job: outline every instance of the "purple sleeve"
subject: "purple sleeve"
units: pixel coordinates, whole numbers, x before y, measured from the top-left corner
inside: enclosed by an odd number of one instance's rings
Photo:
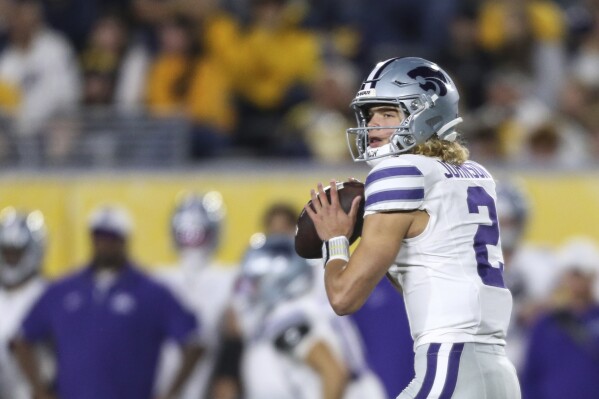
[[[52,319],[53,299],[51,293],[51,289],[47,289],[34,304],[26,315],[21,326],[21,336],[26,340],[32,342],[42,341],[50,339],[52,334]]]
[[[168,290],[164,289],[164,297],[162,303],[163,320],[166,336],[180,344],[184,344],[194,337],[199,336],[199,323],[195,315],[185,308]]]

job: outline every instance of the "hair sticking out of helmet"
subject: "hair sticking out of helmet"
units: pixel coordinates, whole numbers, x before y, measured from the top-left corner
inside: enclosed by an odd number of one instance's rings
[[[298,297],[308,292],[312,285],[312,268],[306,260],[297,255],[295,251],[293,238],[286,235],[271,235],[262,240],[253,243],[244,255],[241,266],[241,278],[240,285],[244,287],[244,293],[251,305],[273,308],[277,303]]]
[[[358,127],[347,129],[347,137],[349,149],[354,160],[370,162],[381,158],[409,152],[416,146],[425,142],[434,136],[441,140],[452,142],[456,140],[458,135],[454,127],[463,120],[458,115],[459,94],[450,76],[434,63],[421,58],[406,57],[404,58],[394,58],[378,63],[365,80],[351,104],[356,116]],[[384,105],[394,107],[403,112],[403,119],[393,126],[375,126],[371,124],[369,112],[372,107]],[[389,133],[389,144],[372,148],[370,144],[370,135],[380,134],[383,130]]]
[[[9,287],[18,285],[39,272],[41,268],[46,245],[46,230],[43,215],[39,210],[28,213],[20,212],[10,206],[0,212],[0,284]]]

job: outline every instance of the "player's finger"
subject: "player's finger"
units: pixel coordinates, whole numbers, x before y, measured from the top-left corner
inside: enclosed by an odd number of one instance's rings
[[[329,205],[329,203],[325,192],[322,183],[318,183],[318,190],[320,199],[320,203],[322,206],[323,207],[328,207]]]
[[[306,204],[304,207],[305,212],[306,212],[312,221],[314,222],[316,217],[316,213],[309,204]]]
[[[310,192],[311,194],[312,206],[313,206],[315,211],[318,212],[322,207],[319,196],[317,195],[315,190],[313,189],[312,188]]]
[[[349,214],[348,214],[352,220],[356,220],[361,200],[361,196],[358,196],[353,199]]]
[[[333,179],[331,179],[330,184],[330,199],[331,205],[335,207],[339,207],[339,198],[336,181]]]

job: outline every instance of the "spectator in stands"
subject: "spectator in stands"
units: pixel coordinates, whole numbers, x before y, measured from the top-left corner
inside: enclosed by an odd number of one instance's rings
[[[525,366],[521,379],[524,399],[555,399],[569,397],[580,399],[589,399],[596,398],[599,387],[599,304],[593,289],[599,268],[599,253],[594,243],[587,241],[574,241],[567,244],[560,253],[562,273],[555,295],[556,307],[537,322],[531,331]]]
[[[0,51],[1,53],[7,43],[8,39],[8,33],[10,13],[10,0],[0,0]]]
[[[63,1],[41,0],[43,5],[44,18],[51,28],[61,33],[70,43],[74,48],[77,53],[81,52],[87,43],[89,35],[95,22],[104,8],[119,6],[123,9],[130,3],[130,0],[75,0]]]
[[[554,2],[547,0],[487,0],[481,4],[478,16],[479,36],[481,45],[492,57],[493,63],[499,68],[512,68],[531,76],[534,80],[534,94],[545,103],[551,106],[557,103],[559,91],[565,72],[565,31],[564,16],[561,10]]]
[[[14,345],[16,356],[33,389],[33,398],[52,398],[51,388],[41,382],[37,364],[32,351],[37,343],[51,341],[55,347],[57,362],[57,377],[56,394],[62,399],[100,398],[123,399],[151,399],[159,350],[164,341],[171,339],[179,343],[184,353],[184,360],[164,398],[174,398],[180,392],[201,353],[201,348],[198,343],[198,328],[195,317],[179,304],[166,288],[149,278],[130,262],[127,243],[132,229],[131,219],[124,209],[116,206],[101,206],[91,214],[89,226],[94,254],[88,267],[50,285],[27,315]]]
[[[593,160],[599,159],[599,104],[595,104],[595,105],[588,108],[584,119],[585,125],[588,129],[590,135],[589,140],[589,145],[588,149]]]
[[[459,5],[453,17],[449,22],[447,43],[439,52],[439,64],[452,75],[460,93],[460,108],[466,111],[470,111],[481,106],[484,100],[484,93],[485,85],[480,83],[486,80],[493,68],[488,56],[482,49],[479,41],[476,16],[478,2],[462,0],[456,1]]]
[[[159,270],[156,277],[170,288],[175,296],[191,310],[195,313],[202,327],[202,341],[205,351],[202,358],[195,367],[187,385],[178,399],[194,399],[215,397],[207,394],[210,381],[215,372],[215,363],[221,348],[219,344],[224,314],[231,295],[236,271],[235,267],[226,267],[215,262],[214,256],[221,243],[226,211],[222,197],[218,192],[213,191],[201,195],[194,193],[184,194],[178,201],[173,211],[169,228],[174,246],[180,259],[177,265]],[[166,388],[181,361],[181,357],[177,347],[169,344],[163,352],[159,377],[160,390]]]
[[[47,28],[44,23],[40,0],[20,0],[13,3],[10,15],[10,40],[8,46],[0,55],[0,86],[6,94],[0,108],[13,112],[16,117],[16,132],[22,136],[30,136],[37,133],[49,117],[60,111],[76,107],[80,94],[80,83],[78,65],[72,48],[65,38],[58,33]]]
[[[599,88],[599,74],[598,70],[599,66],[599,8],[591,2],[585,2],[584,7],[590,8],[589,10],[579,9],[579,15],[581,11],[590,18],[589,29],[585,30],[579,37],[580,42],[573,52],[571,64],[572,73],[577,80],[586,87],[597,91]]]
[[[496,157],[501,161],[527,160],[522,154],[529,133],[534,129],[542,125],[550,119],[551,109],[531,94],[530,81],[527,76],[516,70],[497,70],[485,80],[485,102],[469,116],[467,127],[473,131],[484,132],[494,136]]]
[[[292,107],[307,98],[307,88],[317,77],[321,67],[322,56],[317,35],[312,31],[302,28],[299,23],[296,11],[289,0],[251,0],[251,19],[239,42],[235,45],[240,54],[239,62],[243,67],[242,73],[238,75],[235,84],[239,97],[240,118],[235,138],[236,145],[252,151],[257,154],[270,155],[278,155],[272,146],[282,115]]]
[[[40,275],[44,256],[46,240],[46,233],[43,215],[38,211],[28,213],[20,212],[11,207],[0,211],[0,313],[1,317],[0,328],[0,398],[7,399],[31,399],[31,393],[28,384],[10,350],[11,344],[10,340],[14,337],[18,330],[24,317],[32,305],[42,293],[46,285],[45,279]],[[50,377],[46,374],[44,378]]]
[[[449,24],[456,12],[457,1],[451,0],[424,0],[416,2],[389,0],[379,0],[376,7],[371,7],[372,3],[367,0],[358,1],[361,12],[358,16],[358,25],[363,38],[363,47],[365,51],[364,63],[370,66],[361,65],[362,73],[367,73],[373,63],[396,56],[414,56],[436,58],[443,47],[447,45]],[[342,7],[347,3],[343,3]]]
[[[315,159],[327,163],[338,163],[347,162],[349,158],[344,137],[338,133],[344,131],[352,125],[353,117],[347,104],[352,101],[358,83],[356,70],[352,64],[340,60],[325,63],[321,74],[317,77],[311,86],[309,99],[292,108],[285,117],[280,134],[273,138],[279,142],[277,152],[291,156],[311,156]]]
[[[232,100],[231,74],[226,65],[223,65],[218,57],[206,52],[202,40],[204,25],[186,16],[180,15],[168,19],[161,24],[159,30],[159,49],[151,66],[147,80],[148,87],[147,96],[148,105],[154,114],[168,116],[178,115],[189,119],[193,124],[192,147],[192,156],[196,159],[220,154],[229,147],[230,140],[229,135],[236,121]]]
[[[142,46],[131,41],[130,31],[122,16],[114,12],[107,12],[99,17],[92,27],[88,42],[83,50],[81,57],[81,65],[84,77],[83,92],[83,101],[84,105],[99,106],[118,105],[127,109],[134,109],[141,106],[149,56]]]
[[[565,119],[552,119],[528,132],[522,151],[518,158],[519,164],[541,167],[555,167],[564,168],[579,167],[584,165],[588,162],[590,157],[587,132],[567,125]]]

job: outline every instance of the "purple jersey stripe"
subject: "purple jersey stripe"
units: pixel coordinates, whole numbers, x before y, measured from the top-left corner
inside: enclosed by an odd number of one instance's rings
[[[367,207],[374,204],[379,202],[392,201],[409,201],[424,200],[424,188],[416,188],[414,189],[409,189],[387,190],[375,193],[368,196],[366,202],[365,206]]]
[[[378,180],[393,177],[423,176],[421,171],[417,167],[413,166],[400,166],[396,167],[392,167],[379,170],[369,174],[366,180],[366,186]]]
[[[434,381],[436,373],[437,365],[437,357],[439,349],[442,344],[434,343],[429,346],[427,353],[427,364],[425,376],[421,387],[418,393],[414,399],[426,399],[432,388]]]
[[[442,391],[438,399],[450,399],[454,392],[456,386],[461,355],[464,347],[464,343],[459,343],[457,344],[453,344],[450,352],[448,364],[448,369],[445,383]]]

